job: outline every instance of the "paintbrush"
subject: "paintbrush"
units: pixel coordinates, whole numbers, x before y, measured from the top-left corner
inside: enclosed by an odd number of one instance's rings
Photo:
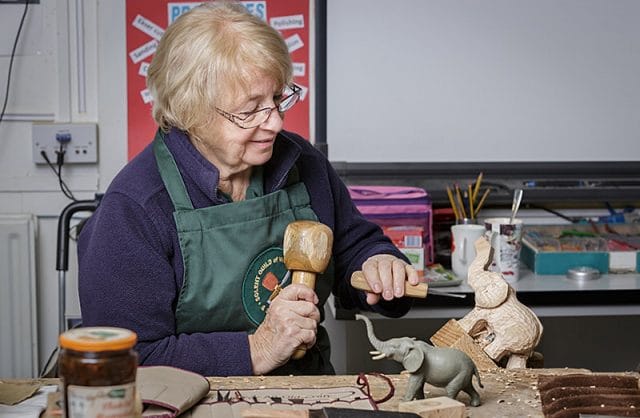
[[[468,200],[470,217],[472,220],[475,219],[474,204],[474,199],[472,190],[472,186],[470,183],[468,186]]]
[[[478,204],[475,209],[475,215],[477,215],[482,207],[486,199],[489,194],[491,189],[489,188],[487,188],[483,194]]]
[[[460,215],[457,209],[456,204],[454,200],[453,195],[449,186],[446,186],[446,189],[449,200],[456,220],[460,219]]]
[[[460,206],[461,215],[462,219],[467,218],[466,212],[464,206],[464,205],[461,194],[460,189],[457,183],[453,186],[455,187],[457,199]]]
[[[480,189],[480,185],[483,179],[483,172],[480,172],[476,180],[473,193],[473,197],[472,198],[474,202],[474,204],[476,200]]]

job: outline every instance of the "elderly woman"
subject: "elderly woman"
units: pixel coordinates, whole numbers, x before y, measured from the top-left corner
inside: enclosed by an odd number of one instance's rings
[[[84,326],[108,325],[128,328],[139,334],[137,348],[141,365],[171,365],[206,375],[292,374],[332,374],[327,333],[320,325],[323,305],[332,291],[343,306],[370,309],[393,318],[407,313],[411,303],[403,296],[405,279],[416,285],[417,274],[377,226],[365,220],[354,206],[345,187],[325,157],[299,136],[282,130],[284,113],[298,102],[300,89],[292,81],[292,66],[286,45],[279,33],[238,5],[214,2],[197,7],[176,20],[165,32],[148,72],[148,85],[154,98],[153,116],[160,128],[151,144],[123,168],[108,188],[99,207],[83,229],[79,239],[79,289]],[[299,284],[281,283],[286,274],[282,248],[285,227],[294,220],[316,220],[333,229],[332,261],[314,290]],[[352,272],[362,269],[373,291],[367,294],[348,285]],[[307,354],[299,360],[290,359],[299,344],[307,348]],[[274,298],[272,292],[282,284],[283,289]]]

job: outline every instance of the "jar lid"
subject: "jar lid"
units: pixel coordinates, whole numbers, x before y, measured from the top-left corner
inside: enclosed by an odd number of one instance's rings
[[[79,351],[112,351],[128,349],[134,346],[138,337],[134,332],[127,329],[112,327],[84,327],[82,328],[76,328],[65,332],[59,336],[59,345],[63,348]]]
[[[567,271],[567,278],[579,281],[594,280],[599,278],[600,274],[599,270],[591,267],[585,266],[578,267],[572,268]]]

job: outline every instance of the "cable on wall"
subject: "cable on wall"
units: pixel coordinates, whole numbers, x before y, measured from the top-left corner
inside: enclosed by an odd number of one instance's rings
[[[6,84],[5,93],[5,97],[2,109],[0,112],[0,123],[2,123],[5,113],[8,102],[9,92],[10,92],[11,76],[14,59],[17,46],[22,29],[28,10],[29,2],[26,0],[25,5],[20,22],[16,35],[12,49],[9,65]]]
[[[62,178],[62,168],[64,164],[64,156],[66,152],[63,143],[60,143],[59,150],[56,151],[56,166],[52,163],[47,154],[44,150],[41,151],[41,155],[48,165],[52,170],[58,179],[60,189],[67,198],[75,202],[77,201],[71,190],[67,185]]]

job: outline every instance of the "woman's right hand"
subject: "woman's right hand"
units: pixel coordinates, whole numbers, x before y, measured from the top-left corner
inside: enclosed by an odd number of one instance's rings
[[[271,302],[266,314],[265,318],[254,334],[249,335],[249,343],[254,375],[260,375],[265,374],[286,363],[298,346],[302,345],[309,348],[315,344],[318,321],[320,321],[320,313],[316,305],[319,301],[313,289],[301,284],[291,284],[283,289]]]

